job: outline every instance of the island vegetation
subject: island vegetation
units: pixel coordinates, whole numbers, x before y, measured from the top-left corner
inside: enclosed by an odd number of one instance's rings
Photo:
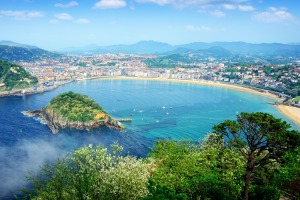
[[[87,96],[76,93],[70,91],[70,92],[63,93],[57,96],[51,100],[49,105],[47,107],[48,113],[52,111],[60,115],[66,119],[70,121],[78,121],[87,122],[97,120],[104,120],[106,116],[109,116],[107,114],[98,103],[91,99]]]
[[[61,94],[57,96],[50,101],[50,104],[45,107],[35,111],[28,111],[24,113],[28,115],[33,116],[37,115],[46,121],[49,127],[53,133],[57,133],[61,129],[65,128],[80,129],[84,129],[89,130],[104,125],[110,128],[114,128],[120,130],[125,128],[121,123],[114,119],[106,112],[102,108],[99,104],[87,96],[70,91]]]
[[[18,65],[10,63],[10,62],[2,60],[0,60],[0,91],[3,91],[17,89],[22,89],[32,87],[38,83],[38,79],[36,77],[32,76],[22,67]]]
[[[266,113],[242,113],[237,116],[237,120],[227,120],[213,127],[213,132],[205,137],[200,143],[181,141],[166,140],[157,142],[152,151],[146,158],[137,158],[127,155],[121,154],[122,147],[113,143],[111,150],[99,146],[93,147],[91,145],[74,151],[64,158],[60,158],[54,163],[46,163],[37,174],[33,173],[29,174],[28,180],[33,186],[23,190],[22,198],[27,199],[122,199],[164,200],[162,199],[187,200],[213,200],[226,199],[230,200],[249,199],[275,200],[282,199],[299,199],[300,185],[300,132],[290,129],[290,125]]]

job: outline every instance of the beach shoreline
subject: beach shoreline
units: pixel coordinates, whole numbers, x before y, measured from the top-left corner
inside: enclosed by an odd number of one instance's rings
[[[240,85],[236,85],[232,84],[217,82],[201,80],[182,80],[178,79],[158,78],[154,78],[134,77],[120,76],[117,76],[113,77],[102,77],[98,79],[106,79],[125,80],[137,80],[146,81],[144,80],[151,81],[158,81],[171,82],[182,83],[195,84],[211,86],[226,88],[233,89],[259,95],[273,99],[279,102],[281,102],[285,99],[283,98],[281,98],[274,94],[267,92],[261,92],[257,90],[250,88],[244,87]]]
[[[248,88],[242,86],[229,84],[225,83],[221,83],[209,81],[195,80],[180,80],[176,79],[158,78],[153,78],[133,77],[121,76],[118,76],[114,77],[102,77],[98,79],[104,79],[125,80],[137,80],[146,81],[144,80],[151,81],[160,81],[171,82],[182,83],[195,84],[219,87],[237,90],[245,92],[262,96],[275,100],[279,103],[278,105],[274,105],[283,115],[287,117],[291,120],[299,127],[300,127],[300,108],[291,106],[284,105],[280,104],[281,103],[283,102],[284,98],[281,98],[274,94],[273,94],[266,92],[261,92],[254,89]]]
[[[86,78],[88,79],[78,80],[75,81],[98,80],[129,80],[152,81],[159,81],[179,83],[192,84],[205,85],[215,87],[219,87],[241,91],[266,97],[277,101],[279,104],[275,105],[274,106],[284,115],[293,121],[296,125],[300,127],[300,113],[300,108],[291,106],[283,105],[281,104],[285,98],[281,98],[274,94],[270,93],[267,91],[265,92],[259,91],[255,89],[244,87],[241,85],[237,85],[225,83],[209,81],[201,80],[182,80],[178,79],[158,78],[139,77],[117,76],[103,76],[102,77]],[[13,93],[7,92],[7,94],[4,94],[0,92],[0,97],[7,96],[19,96],[24,95],[41,93],[56,89],[57,88],[62,85],[66,84],[73,81],[69,81],[54,87],[50,87],[44,90],[36,91],[31,91],[24,94],[22,94],[20,90],[18,93]]]
[[[285,105],[279,104],[281,105],[276,105],[277,109],[284,115],[290,119],[294,122],[300,127],[300,108],[292,106]]]

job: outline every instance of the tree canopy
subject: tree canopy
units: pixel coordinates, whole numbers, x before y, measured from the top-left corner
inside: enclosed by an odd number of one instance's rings
[[[81,121],[86,122],[95,120],[95,116],[99,115],[101,119],[104,119],[107,113],[105,112],[99,104],[85,95],[75,93],[70,91],[71,92],[66,92],[59,95],[54,98],[50,101],[50,106],[49,104],[48,109],[52,109],[55,112],[62,116],[66,119],[72,121]]]
[[[237,116],[237,120],[227,120],[213,127],[214,131],[199,142],[165,140],[157,141],[147,158],[137,158],[130,156],[121,156],[122,147],[113,143],[111,151],[101,146],[87,146],[74,151],[64,158],[59,159],[55,162],[45,164],[37,174],[31,173],[28,179],[33,186],[32,188],[23,192],[25,199],[125,199],[162,200],[170,199],[175,200],[216,200],[223,199],[234,200],[247,199],[278,200],[282,197],[286,197],[287,193],[295,198],[299,198],[300,188],[300,132],[291,130],[289,124],[266,113],[242,113]]]
[[[216,133],[225,138],[225,144],[229,147],[233,147],[237,149],[247,162],[246,167],[246,172],[244,176],[245,186],[244,185],[243,198],[246,200],[249,198],[249,192],[252,172],[257,166],[262,167],[270,162],[276,161],[280,163],[280,159],[286,154],[284,153],[295,150],[300,144],[300,135],[298,131],[288,129],[292,127],[284,121],[278,119],[267,113],[256,112],[258,113],[242,113],[237,115],[237,120],[227,120],[213,127]]]

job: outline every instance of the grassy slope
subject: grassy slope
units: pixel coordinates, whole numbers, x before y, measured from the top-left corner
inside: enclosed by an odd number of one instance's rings
[[[35,85],[38,81],[36,77],[31,76],[24,68],[20,66],[6,61],[1,61],[0,59],[0,83],[1,85],[0,90],[4,90],[21,89],[31,87]]]
[[[49,107],[53,109],[54,111],[62,116],[66,119],[70,121],[80,121],[87,122],[95,120],[103,120],[107,115],[107,113],[103,110],[101,106],[87,96],[71,92],[67,92],[59,95],[51,100]]]

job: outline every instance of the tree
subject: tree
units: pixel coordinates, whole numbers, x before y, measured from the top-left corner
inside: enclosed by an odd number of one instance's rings
[[[298,146],[300,145],[300,135],[298,131],[293,130],[289,130],[290,125],[280,119],[275,118],[271,115],[266,113],[257,112],[255,113],[242,113],[237,116],[237,121],[227,120],[213,127],[214,131],[225,139],[225,143],[227,146],[237,148],[241,154],[246,160],[246,171],[244,177],[243,199],[248,200],[249,196],[249,191],[251,180],[251,174],[256,167],[261,166],[274,161],[280,162],[280,160],[286,152],[294,150]]]
[[[244,173],[244,162],[242,157],[235,151],[224,146],[224,142],[215,134],[210,134],[199,144],[188,142],[164,141],[158,141],[156,144],[154,149],[149,156],[156,160],[156,167],[149,181],[150,182],[149,187],[150,195],[148,195],[147,200],[162,199],[212,199],[225,199],[234,200],[239,199],[243,183],[242,176]]]
[[[142,198],[149,193],[147,188],[148,184],[148,179],[153,166],[151,162],[129,156],[124,157],[120,155],[122,148],[114,143],[111,154],[106,148],[100,146],[94,147],[91,146],[82,148],[74,151],[65,158],[57,160],[54,164],[48,163],[43,166],[38,174],[29,174],[28,180],[33,185],[33,189],[23,189],[24,199],[51,199],[58,200],[77,199],[81,200],[86,199],[100,199],[113,200],[117,199],[122,200],[132,199],[133,200]]]

